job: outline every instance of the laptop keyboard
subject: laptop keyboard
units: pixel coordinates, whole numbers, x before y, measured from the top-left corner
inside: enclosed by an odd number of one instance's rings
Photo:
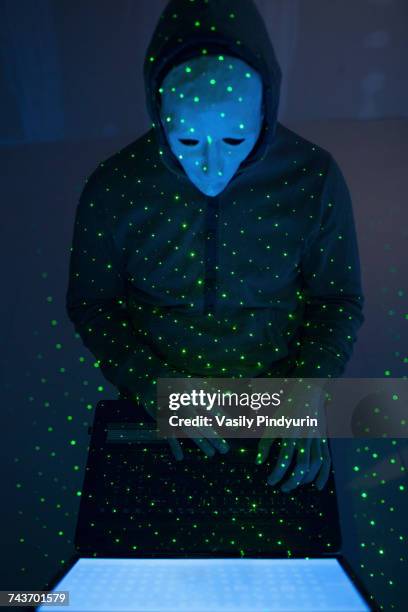
[[[106,433],[102,444],[92,444],[89,453],[76,540],[89,545],[86,551],[101,550],[105,546],[121,553],[137,555],[144,551],[157,555],[215,554],[225,552],[239,556],[269,552],[272,548],[290,556],[294,550],[334,553],[338,548],[338,533],[335,527],[338,523],[333,476],[324,491],[320,492],[310,485],[302,487],[289,494],[282,493],[279,488],[267,485],[266,480],[276,461],[279,450],[275,445],[269,461],[261,466],[255,464],[257,440],[228,440],[232,449],[225,455],[217,454],[208,459],[190,440],[183,440],[184,460],[179,462],[174,459],[165,441],[130,442],[106,441]]]
[[[254,463],[253,455],[247,452],[244,462],[238,449],[233,449],[228,456],[207,459],[196,450],[187,450],[184,462],[180,463],[164,455],[156,455],[157,462],[144,461],[147,470],[141,479],[141,466],[134,463],[136,458],[133,454],[120,452],[116,455],[110,453],[106,455],[106,467],[110,467],[106,484],[111,492],[105,504],[100,506],[99,511],[103,513],[142,515],[148,508],[149,516],[167,514],[182,517],[222,517],[227,520],[233,517],[250,518],[254,516],[268,518],[275,516],[295,519],[299,516],[303,517],[305,504],[310,515],[319,513],[320,509],[316,502],[316,491],[312,488],[302,491],[302,499],[300,504],[298,492],[291,494],[283,494],[278,487],[272,488],[266,484],[266,478],[257,475],[261,472],[265,473],[265,468],[260,471]],[[176,500],[175,504],[169,503],[172,498]],[[162,467],[156,470],[157,464]]]

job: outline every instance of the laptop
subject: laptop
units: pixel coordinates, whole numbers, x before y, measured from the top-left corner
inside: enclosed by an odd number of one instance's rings
[[[185,458],[179,462],[174,459],[166,441],[157,436],[155,425],[141,406],[125,400],[99,402],[95,412],[75,538],[76,553],[62,574],[55,577],[53,591],[69,591],[69,610],[110,612],[127,610],[150,612],[188,611],[193,612],[278,611],[362,611],[379,609],[341,554],[341,537],[333,472],[324,490],[320,492],[311,484],[287,494],[265,483],[279,452],[276,444],[269,460],[260,466],[255,465],[257,439],[231,439],[229,453],[207,458],[190,439],[182,441]],[[61,607],[48,605],[36,609],[43,611]]]

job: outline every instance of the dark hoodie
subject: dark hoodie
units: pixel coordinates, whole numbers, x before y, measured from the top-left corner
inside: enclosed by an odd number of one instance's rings
[[[332,377],[342,375],[363,319],[359,261],[351,201],[342,173],[330,154],[277,123],[277,116],[281,73],[264,24],[252,0],[171,0],[161,16],[147,52],[144,71],[148,106],[153,129],[100,165],[90,177],[81,196],[76,216],[67,300],[68,313],[82,339],[98,361],[105,377],[121,390],[144,396],[159,376],[289,376]],[[205,196],[192,184],[168,145],[159,115],[160,101],[158,89],[166,72],[177,64],[199,54],[222,54],[239,57],[257,70],[263,79],[265,119],[259,140],[224,191],[216,197]]]

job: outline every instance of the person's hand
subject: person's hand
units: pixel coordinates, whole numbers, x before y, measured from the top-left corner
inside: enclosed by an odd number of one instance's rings
[[[207,457],[211,457],[217,452],[224,454],[229,451],[229,446],[226,440],[220,437],[216,430],[208,427],[204,430],[197,429],[202,435],[198,437],[191,438],[198,448],[200,448]],[[151,389],[147,392],[143,393],[143,404],[147,412],[152,418],[156,419],[157,415],[157,403],[155,386]],[[174,436],[166,438],[173,455],[176,460],[182,460],[184,456],[183,450],[181,445],[179,439]],[[199,414],[194,406],[184,407],[184,417],[193,418]],[[185,393],[191,391],[198,386],[186,379],[185,386]],[[221,415],[224,412],[219,408],[214,407],[213,412]],[[210,431],[211,429],[211,436],[208,435]]]
[[[280,450],[276,463],[266,482],[272,486],[282,482],[280,489],[284,492],[289,492],[300,486],[314,482],[318,490],[322,490],[326,484],[330,474],[331,460],[327,438],[323,437],[313,437],[295,438],[280,438]],[[317,418],[319,431],[323,435],[325,431],[324,396],[322,389],[318,386],[311,385],[306,388],[300,384],[296,384],[286,392],[288,397],[284,401],[274,417],[285,416],[294,418],[306,416],[305,406],[310,417]],[[266,427],[258,445],[256,462],[259,466],[268,458],[272,444],[277,440],[272,428]]]

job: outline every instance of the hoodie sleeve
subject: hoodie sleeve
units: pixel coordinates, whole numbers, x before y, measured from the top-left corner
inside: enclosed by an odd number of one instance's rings
[[[125,287],[126,277],[122,262],[107,224],[103,207],[103,196],[97,186],[98,182],[91,177],[82,192],[76,214],[70,260],[68,289],[66,297],[67,312],[83,342],[95,357],[105,378],[119,389],[129,392],[136,398],[141,399],[154,397],[156,379],[161,376],[182,376],[182,373],[173,371],[160,357],[153,352],[132,326],[127,312]]]
[[[351,199],[347,185],[340,169],[331,156],[321,199],[320,222],[306,242],[301,262],[301,272],[303,283],[304,314],[297,345],[296,364],[290,375],[296,377],[338,377],[342,375],[351,356],[357,332],[364,320],[362,309],[364,300],[361,285],[359,255]]]

